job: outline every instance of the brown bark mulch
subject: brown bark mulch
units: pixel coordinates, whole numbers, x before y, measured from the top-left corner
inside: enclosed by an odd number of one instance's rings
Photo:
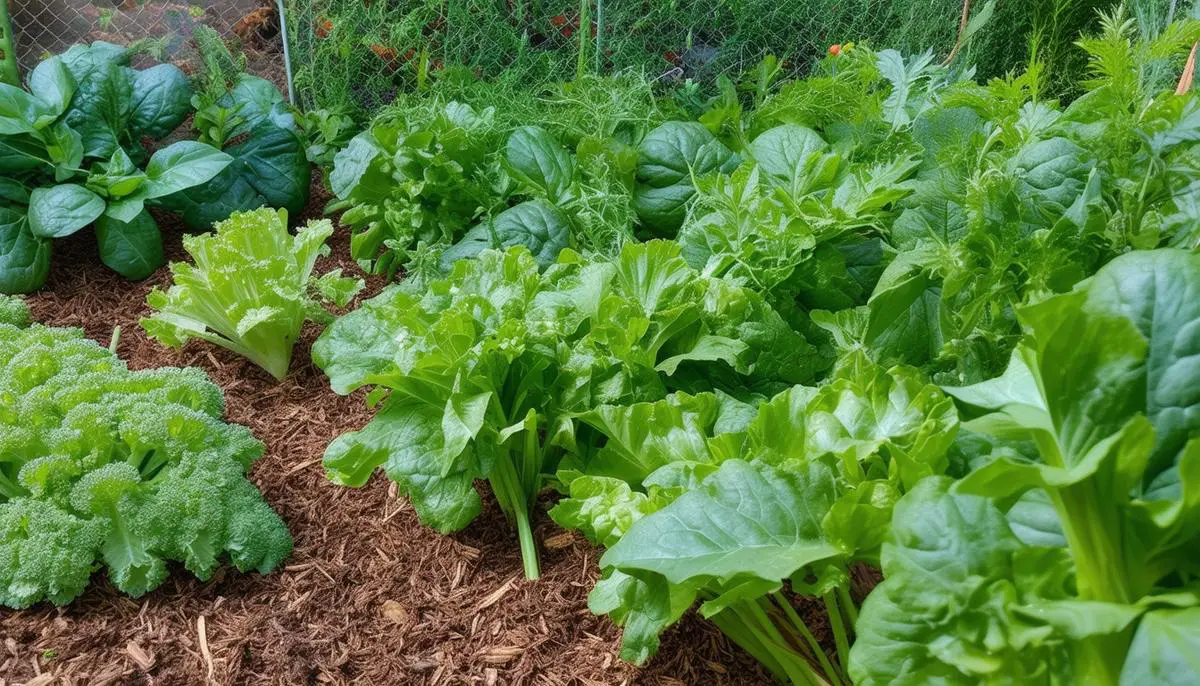
[[[250,476],[288,525],[297,546],[282,568],[266,576],[223,568],[205,584],[177,566],[164,586],[136,601],[120,594],[98,572],[89,591],[65,608],[42,605],[20,612],[0,608],[0,685],[205,684],[561,684],[750,685],[771,683],[755,662],[704,621],[692,616],[666,635],[657,659],[640,671],[618,659],[619,629],[588,611],[585,599],[596,578],[598,551],[579,536],[563,533],[541,512],[534,528],[542,547],[543,579],[524,582],[515,533],[493,502],[466,531],[447,537],[421,526],[408,502],[380,475],[360,490],[339,487],[326,480],[319,460],[327,443],[339,434],[361,427],[372,416],[361,395],[337,397],[309,359],[309,347],[319,331],[310,324],[296,350],[290,376],[280,384],[234,354],[197,341],[175,352],[148,339],[137,323],[148,311],[144,298],[152,286],[170,282],[165,268],[143,283],[126,283],[99,264],[91,234],[87,231],[57,244],[48,288],[28,299],[36,320],[52,325],[80,327],[106,346],[116,325],[122,329],[117,352],[133,367],[199,366],[227,393],[227,420],[250,426],[268,448]],[[341,229],[331,241],[332,255],[319,263],[320,272],[340,265],[348,275],[359,271],[348,257],[348,236]],[[179,227],[163,219],[168,259],[183,259]],[[320,193],[306,214],[319,217]],[[371,278],[367,293],[377,292],[384,284]]]

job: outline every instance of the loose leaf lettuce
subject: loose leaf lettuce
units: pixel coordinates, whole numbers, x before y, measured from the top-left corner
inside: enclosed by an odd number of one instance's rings
[[[328,251],[324,243],[334,230],[329,220],[312,221],[294,236],[288,233],[286,210],[260,210],[236,214],[216,225],[214,234],[186,236],[183,248],[193,257],[195,264],[171,263],[174,284],[165,292],[154,288],[146,300],[158,312],[141,322],[149,335],[166,345],[179,348],[191,338],[203,339],[242,355],[280,380],[287,374],[294,344],[306,319],[322,319],[328,316],[309,296],[310,279],[317,258]]]

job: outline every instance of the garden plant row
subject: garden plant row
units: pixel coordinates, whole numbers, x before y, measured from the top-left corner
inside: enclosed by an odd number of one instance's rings
[[[13,89],[0,92],[25,109],[0,111],[0,142],[45,146],[47,158],[12,183],[7,234],[49,249],[43,193],[93,193],[100,206],[63,220],[77,231],[93,222],[105,256],[106,217],[172,197],[154,190],[180,176],[201,185],[160,206],[186,210],[215,232],[184,239],[194,264],[173,264],[174,285],[150,295],[146,332],[168,346],[197,338],[232,350],[282,379],[304,321],[329,322],[311,353],[339,395],[366,388],[374,419],[328,445],[323,466],[335,484],[360,486],[382,469],[431,528],[457,532],[482,512],[481,481],[513,524],[526,578],[541,575],[531,516],[548,490],[559,494],[549,516],[604,549],[589,607],[624,627],[621,657],[641,665],[659,650],[659,636],[693,607],[785,684],[1200,684],[1200,584],[1200,100],[1177,81],[1200,24],[1183,20],[1148,38],[1118,10],[1078,44],[1090,59],[1081,95],[1065,106],[1043,96],[1048,77],[1036,60],[1023,72],[980,85],[968,69],[921,56],[850,46],[821,61],[807,79],[782,81],[772,60],[696,108],[630,89],[624,80],[585,78],[540,97],[537,121],[514,121],[487,101],[487,87],[444,84],[383,111],[358,134],[337,112],[290,114],[274,96],[209,64],[207,93],[236,82],[195,117],[204,143],[176,143],[152,155],[143,173],[124,146],[140,134],[113,127],[116,145],[87,171],[55,168],[54,136],[84,140],[72,125],[83,82],[64,57],[46,61],[33,78],[62,77],[60,104]],[[224,553],[240,568],[269,571],[291,548],[281,524],[243,475],[261,448],[244,430],[221,423],[221,393],[190,369],[127,373],[118,359],[75,332],[26,325],[18,303],[6,304],[0,419],[8,428],[0,454],[0,598],[9,606],[72,600],[102,559],[116,585],[136,597],[162,581],[167,558],[206,578]],[[288,206],[268,196],[202,211],[209,187],[266,140],[268,123],[296,145],[297,168],[321,164],[363,271],[401,279],[334,320],[321,302],[350,306],[363,282],[313,271],[333,226],[323,219],[289,234],[286,212],[252,206]],[[864,600],[851,583],[866,567],[883,575]],[[169,413],[162,436],[146,434],[142,412]],[[823,645],[803,597],[819,608],[831,638]],[[154,160],[185,144],[179,175]],[[112,170],[130,159],[125,186]],[[140,71],[111,67],[136,84]]]

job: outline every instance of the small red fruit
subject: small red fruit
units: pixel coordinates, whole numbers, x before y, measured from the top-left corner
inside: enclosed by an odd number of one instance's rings
[[[829,47],[828,52],[830,56],[836,57],[840,55],[843,47],[839,44],[834,44]]]

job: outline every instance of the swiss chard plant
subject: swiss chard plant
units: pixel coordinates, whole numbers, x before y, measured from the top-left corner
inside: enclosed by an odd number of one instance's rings
[[[145,207],[162,204],[167,197],[208,181],[230,165],[231,157],[207,144],[181,140],[149,155],[142,143],[168,136],[191,112],[189,82],[179,69],[169,64],[138,71],[130,67],[130,50],[99,41],[89,46],[77,45],[61,55],[43,61],[29,76],[29,91],[0,83],[0,244],[0,292],[30,292],[42,286],[48,274],[53,241],[93,225],[102,262],[128,279],[144,279],[164,262],[159,228]]]
[[[959,484],[929,480],[897,504],[893,533],[882,550],[884,581],[867,599],[858,623],[859,638],[851,653],[850,674],[858,684],[979,683],[1001,679],[1033,683],[1144,684],[1184,683],[1195,676],[1195,637],[1200,634],[1200,596],[1195,585],[1200,532],[1200,399],[1195,382],[1200,351],[1200,256],[1173,248],[1121,255],[1076,289],[1017,310],[1025,332],[1003,376],[970,386],[945,388],[972,418],[964,428],[993,437],[992,445],[1007,448],[976,451],[973,469]]]
[[[663,400],[623,407],[603,406],[579,418],[606,438],[599,447],[565,464],[558,474],[568,493],[551,513],[556,521],[609,548],[600,561],[605,574],[589,598],[590,607],[625,626],[621,656],[640,664],[657,652],[659,635],[699,599],[700,613],[760,661],[780,680],[794,684],[848,684],[845,668],[858,607],[850,591],[852,565],[877,562],[880,545],[888,533],[893,502],[925,477],[943,473],[959,421],[951,400],[910,368],[881,369],[859,353],[845,359],[828,384],[817,388],[797,386],[754,408],[722,394],[674,395]],[[835,655],[828,656],[792,602],[795,595],[811,596],[824,604],[836,646]]]
[[[184,247],[195,263],[171,263],[174,282],[166,292],[155,288],[146,299],[156,313],[140,322],[149,335],[170,347],[180,347],[193,338],[205,340],[245,357],[279,380],[287,375],[294,347],[306,319],[326,323],[332,318],[319,301],[324,299],[344,308],[365,283],[341,275],[339,270],[315,278],[312,273],[317,258],[329,252],[325,242],[334,230],[329,220],[311,221],[293,236],[288,230],[287,211],[264,209],[238,213],[216,224],[212,233],[184,237]]]
[[[628,244],[616,260],[584,258],[568,248],[549,269],[542,270],[526,247],[484,251],[476,259],[456,262],[449,278],[434,281],[424,293],[402,285],[391,287],[330,326],[313,347],[313,357],[339,394],[371,386],[370,399],[380,410],[363,430],[338,437],[325,452],[325,466],[331,479],[345,485],[360,486],[381,466],[411,499],[422,521],[444,532],[461,529],[481,511],[474,480],[487,480],[502,509],[516,523],[526,577],[536,578],[540,572],[529,514],[535,497],[564,454],[580,451],[576,417],[603,405],[659,400],[672,388],[718,387],[753,398],[783,385],[812,379],[822,369],[823,359],[753,292],[718,280],[704,279],[686,266],[673,243]]]
[[[168,561],[177,561],[202,580],[211,577],[225,556],[241,571],[268,572],[290,553],[293,544],[284,524],[245,475],[264,448],[245,427],[223,423],[224,399],[219,388],[197,369],[159,369],[131,372],[115,355],[73,329],[26,326],[27,315],[16,311],[0,321],[0,492],[0,605],[18,609],[43,601],[65,605],[84,591],[96,570],[103,568],[119,590],[137,598],[159,586],[169,576]]]

